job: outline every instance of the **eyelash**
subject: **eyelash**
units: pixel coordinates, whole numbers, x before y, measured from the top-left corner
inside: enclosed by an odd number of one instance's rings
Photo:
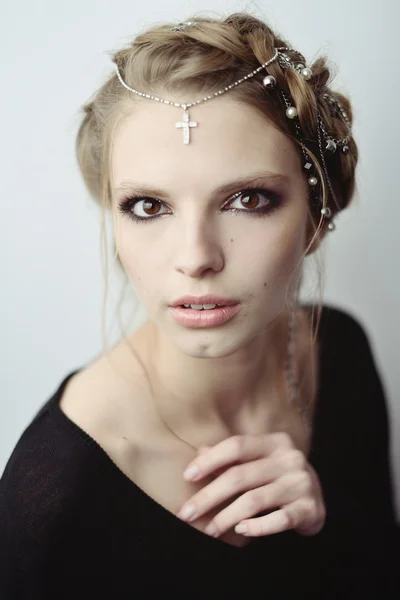
[[[260,187],[252,187],[250,186],[244,190],[236,193],[228,199],[227,204],[235,200],[240,196],[244,196],[249,192],[262,194],[270,199],[270,204],[266,207],[255,209],[240,209],[234,208],[229,210],[235,214],[243,213],[263,217],[270,216],[281,204],[281,195],[276,191]],[[125,216],[133,221],[141,223],[154,220],[168,215],[171,213],[164,213],[160,215],[156,215],[147,217],[139,217],[132,212],[133,207],[140,201],[155,201],[164,204],[161,200],[144,196],[136,195],[130,195],[130,196],[122,200],[119,204],[118,210]]]

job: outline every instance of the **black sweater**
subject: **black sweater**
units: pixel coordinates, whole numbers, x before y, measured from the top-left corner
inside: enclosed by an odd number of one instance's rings
[[[58,403],[66,383],[78,369],[68,374],[21,435],[8,461],[0,482],[0,600],[94,599],[147,598],[151,595],[161,598],[308,598],[361,598],[361,593],[368,593],[368,598],[396,598],[400,588],[393,589],[400,565],[400,529],[395,515],[390,463],[388,413],[384,392],[367,335],[359,321],[345,311],[324,305],[319,335],[320,351],[320,379],[311,450],[308,460],[319,474],[327,510],[326,523],[319,534],[307,538],[292,531],[254,539],[249,545],[239,548],[209,536],[182,521],[150,497],[121,471],[101,447],[61,411]]]

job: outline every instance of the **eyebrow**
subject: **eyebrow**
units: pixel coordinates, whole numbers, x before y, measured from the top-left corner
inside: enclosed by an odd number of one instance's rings
[[[284,174],[271,172],[258,172],[235,180],[224,184],[215,189],[213,193],[216,195],[228,194],[238,189],[243,189],[248,185],[263,181],[268,181],[272,184],[288,185],[290,181],[290,177]],[[129,180],[124,180],[115,188],[115,192],[135,193],[136,195],[149,196],[159,198],[169,198],[169,194],[162,190],[142,183],[133,181],[128,179]]]

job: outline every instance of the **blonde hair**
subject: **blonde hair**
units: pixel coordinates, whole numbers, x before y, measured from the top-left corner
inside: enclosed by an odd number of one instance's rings
[[[240,12],[224,18],[190,17],[197,24],[178,31],[172,31],[174,24],[169,23],[154,25],[135,37],[126,47],[110,54],[127,85],[144,93],[165,97],[169,93],[184,93],[186,99],[188,94],[198,97],[211,94],[233,83],[272,57],[277,46],[292,46],[263,21],[247,13]],[[355,170],[359,152],[353,138],[348,142],[349,152],[345,154],[339,150],[327,160],[329,175],[337,200],[337,204],[328,203],[328,193],[319,156],[316,112],[318,107],[325,127],[332,137],[340,139],[349,133],[343,120],[334,114],[323,94],[327,92],[342,103],[351,124],[353,119],[349,100],[343,94],[331,90],[328,86],[331,76],[326,57],[322,56],[310,65],[313,75],[307,82],[292,69],[283,69],[276,60],[268,68],[268,73],[276,78],[278,88],[290,94],[297,109],[302,136],[321,183],[321,207],[309,202],[309,218],[315,233],[302,257],[301,262],[325,226],[320,209],[329,205],[333,216],[348,206],[355,190]],[[103,252],[107,247],[105,236],[105,210],[113,206],[110,170],[113,134],[120,119],[131,110],[135,101],[144,101],[125,89],[114,71],[83,107],[84,115],[79,127],[76,142],[77,159],[84,181],[91,196],[102,207],[102,228]],[[258,76],[244,82],[229,92],[239,101],[258,110],[296,145],[301,153],[301,145],[285,114],[285,109],[279,94],[268,92],[261,82],[266,73],[261,71]],[[321,286],[318,316],[313,342],[317,334],[322,306]],[[307,63],[303,56],[287,52],[296,62]],[[108,264],[105,259],[105,292],[104,303],[107,296]],[[103,304],[102,324],[103,350],[105,345],[104,308]]]

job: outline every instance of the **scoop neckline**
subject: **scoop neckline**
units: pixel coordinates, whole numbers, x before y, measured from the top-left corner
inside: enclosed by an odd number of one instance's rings
[[[182,520],[152,497],[135,482],[125,474],[101,445],[89,434],[63,412],[60,406],[60,400],[67,384],[71,378],[82,370],[84,366],[69,373],[63,380],[47,404],[50,412],[70,428],[87,445],[97,452],[97,456],[111,473],[123,482],[129,493],[135,492],[140,494],[156,508],[164,517],[173,519],[176,526],[181,527],[184,535],[197,535],[202,543],[211,543],[217,548],[227,549],[227,551],[243,553],[263,541],[270,540],[272,536],[253,537],[251,542],[243,546],[236,546],[223,541],[219,538],[215,538],[193,527],[188,523]],[[316,409],[313,416],[313,422],[314,426],[312,431],[309,460],[314,456],[315,444],[315,426],[318,409],[318,402],[323,386],[323,373],[321,357],[322,353],[320,334],[322,322],[322,316],[317,338],[319,345],[318,369],[319,385],[316,403]],[[293,530],[288,530],[282,533],[287,536],[293,534]],[[309,308],[313,305],[303,304],[303,308]]]

